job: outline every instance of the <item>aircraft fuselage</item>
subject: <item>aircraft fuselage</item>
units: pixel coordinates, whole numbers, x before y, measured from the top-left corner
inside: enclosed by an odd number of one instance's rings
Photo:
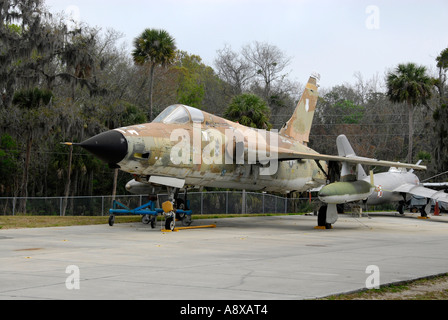
[[[374,183],[376,187],[372,193],[367,200],[367,204],[372,205],[376,205],[393,202],[397,202],[403,200],[403,197],[400,192],[393,192],[393,190],[401,185],[406,184],[410,184],[419,185],[419,179],[414,173],[401,170],[391,170],[388,172],[374,174]],[[368,177],[363,180],[370,181]]]
[[[273,158],[268,161],[259,161],[256,153],[260,151],[268,158],[272,156],[270,147],[274,140],[281,147],[303,152],[314,152],[314,151],[292,139],[268,131],[249,128],[216,116],[204,113],[207,122],[200,124],[171,124],[151,123],[120,128],[113,130],[121,133],[126,141],[127,151],[123,159],[116,164],[124,171],[140,177],[140,181],[146,181],[151,175],[173,177],[186,180],[184,185],[270,191],[285,193],[293,191],[305,191],[325,183],[325,176],[321,169],[326,170],[326,163],[322,160],[320,169],[316,161],[307,159],[283,161],[278,161]],[[244,139],[244,154],[239,163],[235,157],[235,142],[228,139],[229,131]],[[250,141],[255,138],[256,143],[254,158],[250,160]],[[272,170],[268,175],[262,172]]]

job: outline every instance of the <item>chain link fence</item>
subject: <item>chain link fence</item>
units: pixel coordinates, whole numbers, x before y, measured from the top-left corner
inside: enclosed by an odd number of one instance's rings
[[[316,211],[316,199],[306,198],[287,198],[265,193],[259,193],[239,191],[213,191],[211,192],[188,192],[187,197],[190,203],[190,208],[194,214],[232,214],[285,213],[304,213]],[[45,215],[88,216],[100,216],[109,215],[109,209],[112,208],[113,200],[112,196],[81,196],[77,197],[32,197],[24,198],[16,197],[0,198],[0,215]],[[116,200],[130,208],[134,209],[148,202],[147,196],[139,195],[122,195],[114,197]],[[162,202],[168,200],[168,195],[158,195],[158,207],[160,208]],[[178,197],[183,199],[184,194],[180,193]]]

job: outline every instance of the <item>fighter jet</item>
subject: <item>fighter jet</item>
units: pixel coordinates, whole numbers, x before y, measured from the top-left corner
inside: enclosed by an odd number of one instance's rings
[[[324,206],[322,210],[333,217],[337,217],[336,208],[336,204],[361,201],[367,205],[376,205],[395,202],[399,202],[398,211],[402,215],[404,204],[409,202],[411,195],[427,198],[426,205],[422,206],[420,210],[422,217],[427,217],[428,209],[431,204],[429,200],[448,202],[448,194],[442,190],[438,191],[426,187],[420,182],[418,177],[413,173],[413,169],[408,170],[403,167],[391,166],[387,172],[373,174],[367,175],[361,165],[350,166],[342,161],[341,174],[341,181],[330,184],[322,188],[319,192],[319,199],[328,205],[328,207]],[[350,158],[357,157],[345,135],[339,135],[336,142],[339,156]],[[420,165],[420,161],[415,165]],[[321,213],[325,216],[325,212]]]
[[[326,184],[328,177],[328,161],[345,161],[376,165],[385,164],[375,159],[342,157],[320,154],[307,146],[314,113],[318,97],[318,74],[312,74],[298,103],[292,116],[279,131],[273,130],[269,131],[247,127],[240,124],[189,106],[177,104],[167,107],[152,122],[114,129],[97,135],[77,145],[90,152],[110,166],[132,174],[135,178],[126,185],[130,192],[157,192],[158,188],[167,187],[173,210],[185,203],[178,196],[179,190],[195,187],[214,187],[263,191],[280,193],[301,192]],[[401,167],[422,169],[426,167],[412,164],[388,163]]]

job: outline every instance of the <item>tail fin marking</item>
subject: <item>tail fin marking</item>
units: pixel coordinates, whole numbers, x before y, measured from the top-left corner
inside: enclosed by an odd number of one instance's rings
[[[309,143],[309,135],[311,128],[318,97],[318,82],[320,78],[320,74],[312,74],[309,79],[301,98],[292,116],[281,129],[279,134],[288,136],[306,145]]]

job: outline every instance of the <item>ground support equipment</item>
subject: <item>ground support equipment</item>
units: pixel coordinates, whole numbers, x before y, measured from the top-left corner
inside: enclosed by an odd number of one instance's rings
[[[110,212],[109,219],[109,225],[113,226],[115,219],[115,215],[142,215],[142,223],[146,224],[150,223],[152,228],[155,228],[158,214],[165,214],[166,219],[165,226],[174,229],[174,223],[170,222],[174,220],[174,213],[178,216],[182,217],[182,223],[185,225],[190,225],[192,220],[191,219],[192,210],[185,210],[181,209],[171,210],[171,214],[161,208],[156,208],[156,202],[151,200],[147,203],[134,209],[131,209],[125,205],[115,200],[113,202],[113,207],[108,211]],[[119,207],[123,209],[117,208]]]

